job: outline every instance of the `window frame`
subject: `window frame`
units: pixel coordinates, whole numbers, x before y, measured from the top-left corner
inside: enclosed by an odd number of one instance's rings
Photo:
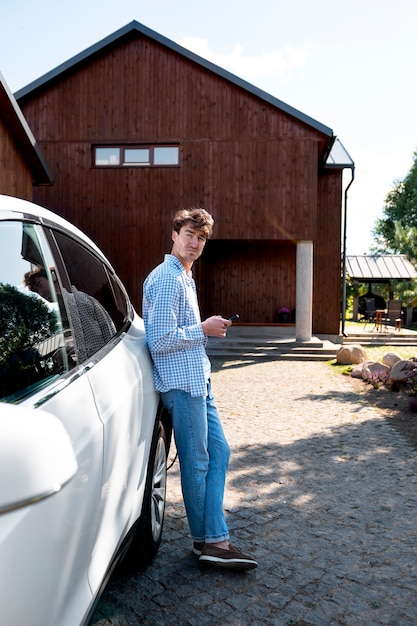
[[[97,263],[102,266],[104,274],[106,275],[110,292],[116,309],[110,311],[105,307],[107,311],[111,316],[116,327],[115,337],[119,336],[123,333],[127,332],[134,318],[134,310],[128,294],[123,284],[108,261],[87,244],[84,240],[78,237],[73,233],[59,228],[55,225],[45,228],[46,237],[57,261],[64,286],[68,292],[72,292],[72,285],[68,269],[61,248],[59,240],[60,235],[68,239],[81,248],[89,255],[94,258]]]
[[[110,169],[108,168],[124,169],[129,167],[144,168],[157,168],[161,167],[166,168],[178,168],[181,164],[181,155],[180,144],[173,144],[167,143],[155,144],[148,143],[144,144],[94,144],[92,147],[92,167],[100,169]],[[177,149],[178,153],[178,159],[176,163],[155,163],[155,151],[162,148],[170,148]],[[97,150],[102,149],[113,150],[119,152],[119,163],[97,163]],[[149,150],[149,161],[143,162],[126,161],[125,153],[130,150]]]

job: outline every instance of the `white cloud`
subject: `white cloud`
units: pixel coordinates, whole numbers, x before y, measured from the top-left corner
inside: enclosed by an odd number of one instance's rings
[[[304,65],[310,53],[307,49],[297,48],[285,45],[281,51],[266,52],[261,54],[252,56],[245,53],[244,47],[240,44],[236,44],[230,52],[217,52],[211,49],[207,39],[192,37],[187,37],[177,42],[182,46],[209,61],[233,73],[250,81],[266,77],[274,77],[286,82],[290,80],[294,71]]]

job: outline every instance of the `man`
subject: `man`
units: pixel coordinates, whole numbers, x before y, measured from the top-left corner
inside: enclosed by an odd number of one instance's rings
[[[224,488],[230,451],[211,392],[210,381],[210,363],[205,350],[208,336],[225,337],[231,322],[219,316],[213,316],[201,322],[195,284],[191,270],[193,263],[201,256],[207,239],[212,233],[213,219],[203,208],[178,211],[175,216],[172,234],[172,253],[165,255],[164,261],[149,274],[144,284],[143,313],[149,349],[153,360],[155,385],[161,395],[162,403],[172,417],[174,435],[180,463],[182,492],[193,543],[192,551],[205,563],[233,569],[251,569],[258,566],[254,558],[241,552],[229,542],[229,533],[223,509]]]

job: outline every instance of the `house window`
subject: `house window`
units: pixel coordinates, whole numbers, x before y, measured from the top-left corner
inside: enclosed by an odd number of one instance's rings
[[[137,145],[135,146],[96,146],[93,150],[93,162],[95,166],[102,167],[133,167],[138,166],[142,167],[169,166],[179,166],[179,146],[145,146]]]
[[[97,147],[95,150],[95,165],[102,166],[115,166],[120,165],[120,148],[116,147],[109,147],[101,148]]]
[[[153,154],[154,152],[154,165],[179,165],[179,147],[172,147],[164,146],[162,147],[154,147]]]
[[[123,165],[127,166],[130,165],[150,165],[150,148],[126,148],[124,151]]]

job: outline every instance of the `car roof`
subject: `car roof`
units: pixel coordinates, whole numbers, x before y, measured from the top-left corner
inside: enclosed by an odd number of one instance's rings
[[[11,196],[0,194],[0,221],[9,220],[19,220],[32,222],[57,229],[70,235],[91,248],[104,260],[110,265],[109,261],[93,241],[78,228],[60,216],[53,212],[32,202]]]

